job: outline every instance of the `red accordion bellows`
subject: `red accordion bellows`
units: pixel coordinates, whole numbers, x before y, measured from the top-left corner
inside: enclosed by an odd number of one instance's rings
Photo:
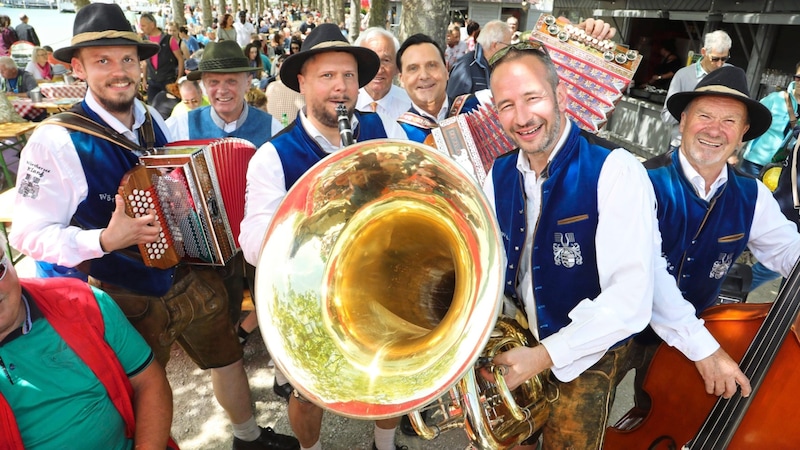
[[[173,252],[184,262],[196,264],[224,265],[239,249],[238,236],[243,216],[247,166],[256,149],[249,141],[236,138],[225,138],[220,140],[186,141],[175,142],[141,157],[143,166],[132,169],[123,179],[119,192],[126,200],[126,210],[132,217],[140,205],[131,203],[138,192],[150,192],[155,198],[153,206],[159,213],[159,221],[164,232],[163,241],[171,244],[157,243],[154,257],[153,244],[139,245],[144,262],[152,267],[167,268],[177,264],[176,258],[165,255]]]

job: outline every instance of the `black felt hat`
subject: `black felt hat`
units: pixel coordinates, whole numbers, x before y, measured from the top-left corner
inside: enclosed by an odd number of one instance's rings
[[[243,51],[236,41],[230,40],[216,42],[210,42],[204,49],[202,58],[198,65],[197,70],[192,71],[186,76],[190,80],[199,80],[203,73],[232,73],[257,71],[262,67],[251,67],[248,60]]]
[[[331,23],[324,23],[314,28],[305,39],[300,52],[290,56],[283,63],[280,69],[280,79],[288,87],[295,91],[300,92],[299,83],[297,77],[306,61],[316,54],[333,51],[350,53],[355,57],[358,67],[359,88],[368,84],[377,73],[380,67],[380,60],[376,53],[368,48],[351,45],[343,35],[339,27]]]
[[[133,45],[137,46],[139,58],[143,60],[157,54],[160,48],[158,44],[143,39],[131,29],[131,25],[120,6],[114,3],[91,3],[79,9],[75,17],[73,29],[73,35],[70,46],[58,49],[53,54],[55,58],[63,62],[70,63],[75,50],[86,47],[109,46],[120,46]]]
[[[743,102],[747,108],[750,127],[743,137],[743,141],[749,141],[759,136],[769,129],[772,120],[772,116],[768,108],[759,102],[750,98],[745,72],[741,68],[734,66],[724,66],[711,72],[700,81],[693,91],[675,93],[667,101],[667,107],[672,116],[679,121],[682,113],[691,101],[699,97],[708,95],[729,97]]]

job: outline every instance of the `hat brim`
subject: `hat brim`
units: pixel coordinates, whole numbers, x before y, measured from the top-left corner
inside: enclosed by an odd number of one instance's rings
[[[772,115],[768,108],[759,102],[750,98],[739,95],[721,92],[707,91],[704,92],[693,91],[681,92],[672,95],[667,101],[667,108],[671,115],[680,123],[682,113],[693,99],[703,96],[717,96],[730,98],[743,102],[747,108],[750,127],[743,137],[743,142],[749,141],[758,137],[768,130],[771,125],[772,119]]]
[[[259,67],[236,67],[234,68],[223,68],[204,70],[199,70],[201,69],[191,71],[190,73],[186,75],[188,80],[196,81],[201,79],[203,73],[230,73],[251,72],[255,72],[262,69]]]
[[[53,56],[58,60],[70,64],[75,51],[82,48],[90,47],[113,46],[136,46],[140,60],[145,60],[157,54],[160,48],[158,44],[149,41],[137,43],[125,38],[110,38],[84,42],[68,47],[64,47],[54,51]]]
[[[282,63],[280,70],[280,77],[282,82],[288,87],[296,92],[300,92],[299,82],[297,77],[306,61],[310,58],[318,54],[328,52],[343,52],[348,53],[354,56],[358,65],[359,88],[363,87],[371,81],[377,73],[380,67],[380,60],[375,52],[367,48],[355,46],[351,46],[348,44],[340,46],[331,46],[320,48],[316,48],[305,50],[290,56]]]

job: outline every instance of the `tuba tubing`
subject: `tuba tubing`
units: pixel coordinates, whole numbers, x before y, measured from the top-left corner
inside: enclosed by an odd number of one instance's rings
[[[465,428],[470,439],[483,447],[506,448],[526,439],[543,420],[548,410],[516,394],[521,390],[541,392],[540,382],[533,388],[518,388],[511,394],[503,383],[499,396],[524,405],[507,407],[485,404],[486,381],[474,373],[477,359],[514,345],[527,345],[498,318],[502,305],[505,257],[493,211],[476,180],[461,169],[455,161],[422,144],[384,139],[355,144],[326,157],[299,179],[281,202],[265,234],[256,270],[256,297],[260,329],[274,362],[301,395],[318,406],[343,416],[361,419],[392,418],[411,412],[412,421],[422,437],[431,439],[452,428]],[[448,419],[432,427],[424,424],[418,410],[429,404],[439,404]],[[509,420],[500,420],[500,430],[491,429],[497,410]],[[509,337],[497,342],[496,325]],[[491,385],[491,398],[497,399],[497,386]],[[442,405],[442,397],[449,397],[452,405]]]

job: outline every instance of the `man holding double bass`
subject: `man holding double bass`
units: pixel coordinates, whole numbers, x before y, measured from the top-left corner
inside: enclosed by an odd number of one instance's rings
[[[726,273],[745,248],[749,248],[756,258],[769,268],[787,276],[800,256],[800,236],[795,225],[784,217],[769,190],[759,181],[740,174],[726,163],[742,142],[756,138],[767,130],[772,119],[767,108],[749,97],[745,73],[740,67],[726,66],[711,73],[698,84],[694,91],[677,93],[666,102],[668,110],[679,122],[683,138],[679,151],[666,153],[645,163],[656,194],[663,255],[669,277],[661,267],[657,267],[653,313],[649,329],[635,338],[632,363],[636,370],[636,406],[648,411],[651,401],[642,391],[643,380],[659,342],[652,332],[693,361],[702,378],[708,394],[730,398],[740,389],[743,397],[751,395],[750,381],[707,329],[698,315],[715,304]]]

